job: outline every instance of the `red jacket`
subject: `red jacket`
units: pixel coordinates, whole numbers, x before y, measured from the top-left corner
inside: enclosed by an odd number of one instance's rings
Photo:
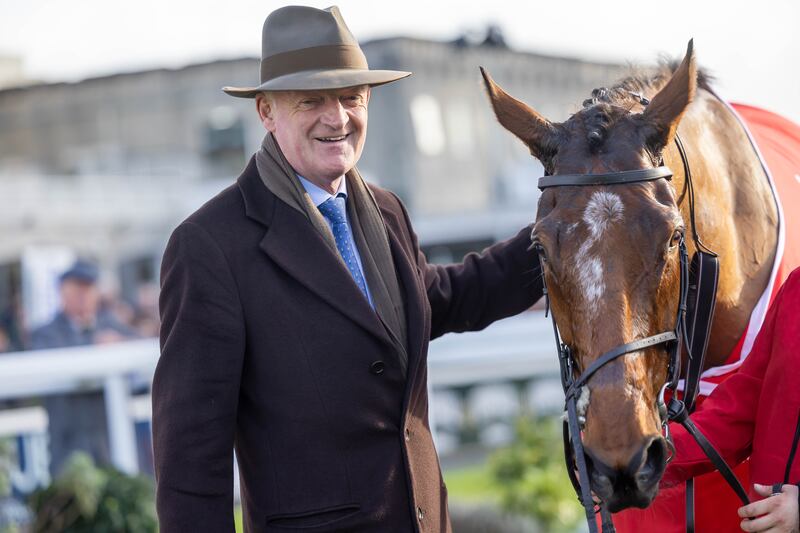
[[[780,290],[755,341],[752,351],[737,373],[718,386],[690,418],[729,463],[737,464],[750,456],[750,479],[739,480],[747,485],[752,499],[761,499],[752,489],[752,483],[769,484],[782,482],[800,411],[800,267],[791,273]],[[678,424],[670,424],[677,454],[669,465],[661,483],[662,487],[674,486],[690,478],[714,470],[713,466],[688,432]],[[790,471],[790,483],[800,482],[800,457],[796,456]]]

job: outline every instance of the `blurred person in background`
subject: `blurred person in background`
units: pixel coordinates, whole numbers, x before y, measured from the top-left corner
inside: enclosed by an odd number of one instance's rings
[[[7,308],[2,312],[0,312],[0,353],[5,352],[14,352],[22,350],[26,344],[24,337],[25,329],[22,320],[23,315],[18,294],[13,294]]]
[[[84,259],[79,259],[59,277],[61,308],[50,322],[31,333],[31,348],[35,350],[105,344],[138,338],[136,331],[121,323],[107,308],[100,308],[101,296],[98,286],[99,271],[95,264]],[[57,474],[68,457],[74,452],[80,450],[89,453],[97,464],[110,465],[110,453],[104,397],[102,389],[47,396],[44,403],[48,413],[48,429],[50,440],[50,470],[53,475]]]
[[[421,253],[405,207],[393,193],[365,183],[356,169],[367,132],[367,107],[372,87],[407,77],[409,72],[372,70],[336,6],[324,10],[290,5],[268,15],[262,34],[261,86],[223,89],[232,96],[252,98],[268,135],[238,180],[179,225],[169,240],[161,267],[161,353],[153,383],[153,430],[157,483],[157,504],[161,533],[233,533],[233,446],[239,463],[245,530],[252,533],[283,530],[370,532],[450,532],[446,492],[428,420],[427,351],[429,340],[452,331],[480,330],[494,321],[524,311],[543,295],[536,254],[530,247],[530,227],[478,254],[469,254],[460,265],[431,265]]]
[[[152,282],[144,282],[137,289],[136,298],[135,313],[133,317],[132,325],[141,337],[157,337],[159,333],[160,323],[158,309],[158,301],[160,290],[157,284]]]
[[[49,323],[31,332],[31,350],[110,343],[138,336],[134,330],[117,319],[108,306],[101,307],[101,295],[97,284],[99,273],[97,265],[80,258],[66,271],[59,278],[59,289],[61,301],[61,309]]]

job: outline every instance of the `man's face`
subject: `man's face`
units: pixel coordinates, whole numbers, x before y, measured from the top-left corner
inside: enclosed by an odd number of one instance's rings
[[[99,292],[95,284],[90,282],[76,279],[67,278],[61,284],[60,289],[63,309],[66,315],[72,320],[82,325],[91,325],[96,317],[99,301]]]
[[[328,188],[331,182],[353,168],[361,156],[367,129],[367,109],[370,92],[368,85],[344,89],[312,91],[281,91],[257,95],[257,105],[263,124],[275,137],[283,153],[296,172],[323,188]]]

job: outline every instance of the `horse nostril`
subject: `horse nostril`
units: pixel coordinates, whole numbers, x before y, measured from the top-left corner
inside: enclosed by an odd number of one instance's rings
[[[644,451],[645,455],[644,460],[635,475],[636,484],[640,491],[646,491],[652,488],[660,479],[666,467],[666,457],[667,455],[666,444],[663,438],[658,437],[653,439]]]

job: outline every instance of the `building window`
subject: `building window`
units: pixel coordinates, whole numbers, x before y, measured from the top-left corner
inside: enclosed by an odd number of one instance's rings
[[[423,154],[429,156],[436,156],[441,154],[445,147],[446,141],[441,109],[438,102],[433,96],[426,94],[414,96],[410,105],[411,116],[418,150]]]
[[[219,106],[210,111],[204,126],[204,132],[205,154],[210,164],[213,174],[222,175],[236,173],[245,160],[245,145],[244,124],[239,114],[234,108],[227,106]]]
[[[450,149],[453,155],[460,159],[466,159],[470,157],[474,154],[474,148],[475,134],[472,121],[472,115],[475,110],[471,110],[466,102],[457,100],[448,103],[445,118],[446,128]]]

